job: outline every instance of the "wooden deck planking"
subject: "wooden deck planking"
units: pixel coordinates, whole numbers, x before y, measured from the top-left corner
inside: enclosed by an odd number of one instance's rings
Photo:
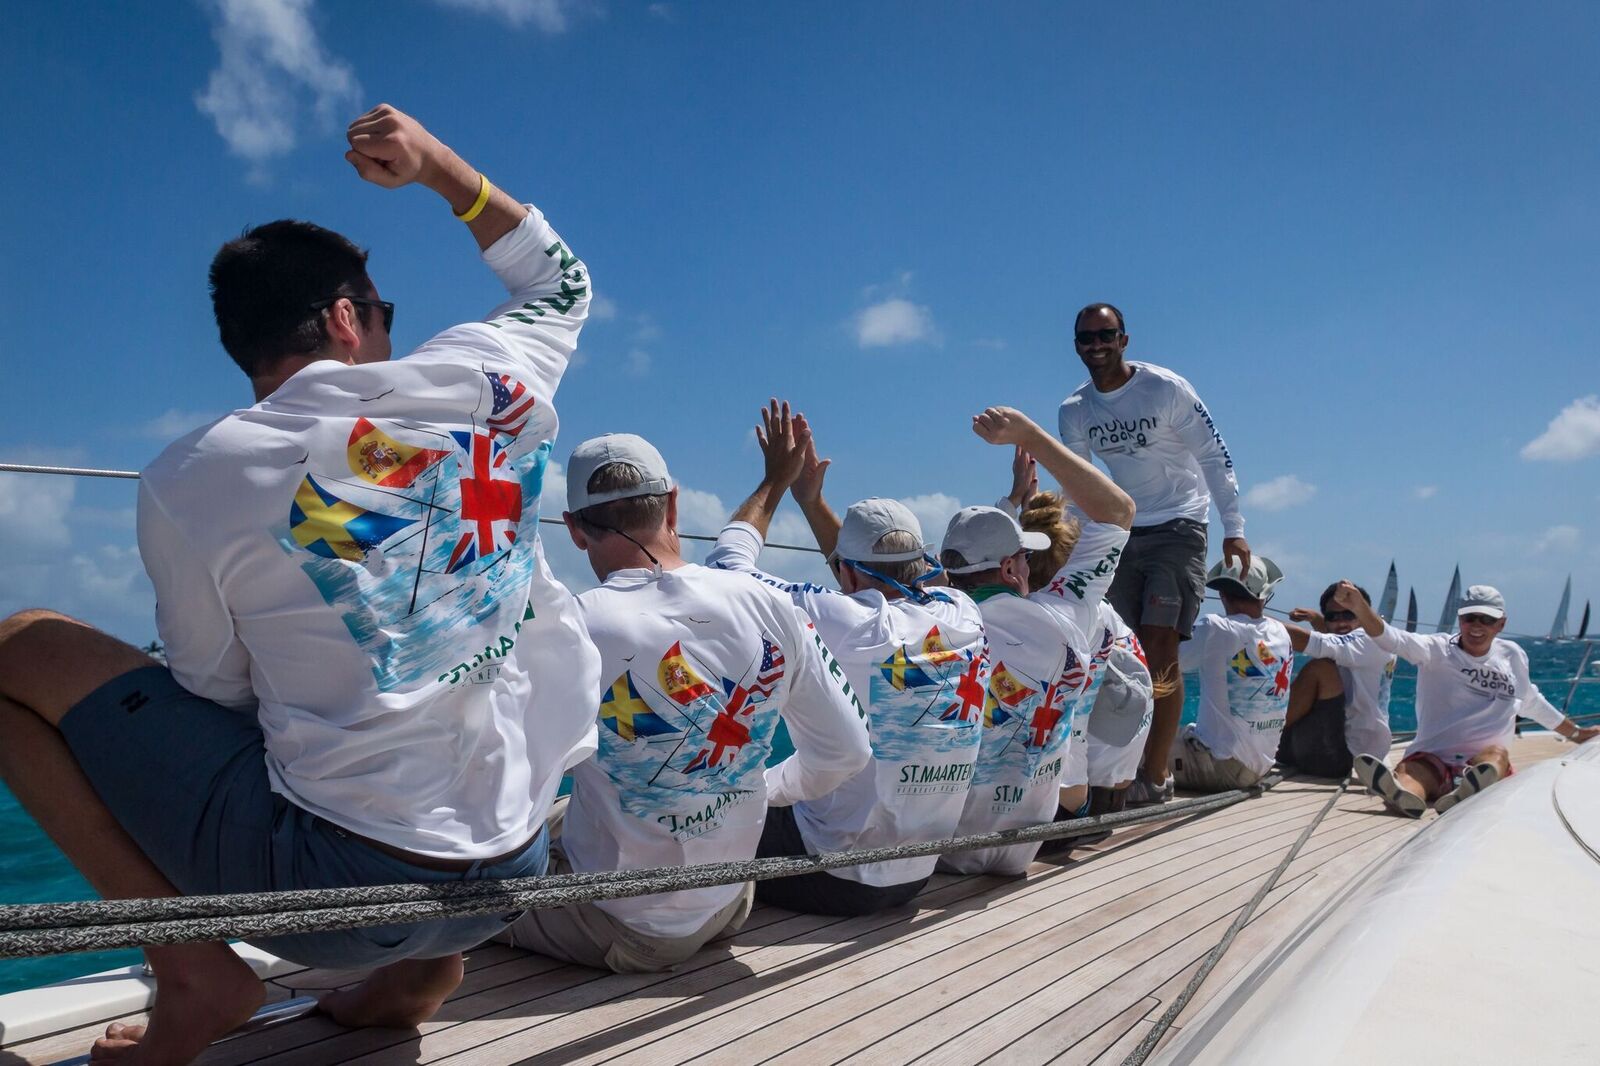
[[[870,1061],[875,1066],[901,1062],[1120,1062],[1177,995],[1205,955],[1330,794],[1326,782],[1287,781],[1263,797],[1204,816],[1131,827],[1099,845],[1074,850],[1072,860],[1037,862],[1026,880],[935,875],[914,909],[847,920],[758,907],[738,937],[669,974],[611,975],[562,964],[498,945],[472,952],[464,985],[421,1031],[345,1030],[317,1015],[220,1043],[201,1059],[209,1066],[343,1062],[501,1064],[533,1059],[562,1065],[605,1061],[738,1063]],[[1426,824],[1385,816],[1376,800],[1353,790],[1341,798],[1178,1021],[1185,1025],[1219,991],[1374,859]],[[0,1052],[0,1064],[50,1062],[82,1054],[107,1021]],[[344,986],[361,978],[357,972],[304,970],[269,981],[269,1002]],[[1513,758],[1524,766],[1564,752],[1567,745],[1544,737],[1516,741]]]

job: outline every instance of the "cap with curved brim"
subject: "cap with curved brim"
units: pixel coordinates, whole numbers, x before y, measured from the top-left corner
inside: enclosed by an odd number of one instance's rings
[[[914,514],[903,504],[896,500],[884,498],[870,498],[851,505],[842,520],[836,547],[829,557],[830,561],[838,559],[869,563],[900,562],[921,559],[927,552],[920,525]],[[892,552],[878,550],[876,546],[885,536],[897,532],[908,534],[916,545],[914,549]]]
[[[1050,548],[1050,537],[1040,532],[1022,530],[1014,517],[999,508],[986,506],[970,506],[959,511],[950,519],[942,544],[942,551],[958,553],[966,561],[962,566],[948,568],[951,574],[975,573],[999,567],[1005,559],[1015,556],[1019,551],[1038,551]]]
[[[673,480],[659,451],[645,439],[633,434],[606,434],[580,443],[569,457],[566,474],[568,511],[576,512],[595,505],[622,499],[664,494],[673,490]],[[587,487],[591,478],[599,469],[613,464],[625,464],[637,469],[641,479],[638,483],[624,488],[591,493]]]

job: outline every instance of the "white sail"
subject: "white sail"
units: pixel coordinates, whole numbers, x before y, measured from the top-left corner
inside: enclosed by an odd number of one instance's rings
[[[1567,624],[1570,605],[1572,581],[1570,574],[1566,581],[1558,609],[1553,622],[1548,639],[1555,642],[1567,638]]]
[[[1456,629],[1457,613],[1460,602],[1460,594],[1461,590],[1459,564],[1455,569],[1449,589],[1446,596],[1444,606],[1437,629],[1440,632],[1452,632]]]
[[[1392,560],[1378,605],[1378,612],[1380,616],[1386,623],[1392,620],[1398,600],[1398,579],[1396,565]]]

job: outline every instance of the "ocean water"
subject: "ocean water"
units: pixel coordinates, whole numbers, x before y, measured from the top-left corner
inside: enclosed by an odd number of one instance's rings
[[[95,894],[9,793],[0,784],[0,903],[60,902],[95,898]],[[125,951],[0,961],[0,994],[140,961],[138,951]],[[1583,645],[1571,643],[1522,642],[1529,653],[1531,677],[1549,700],[1559,708],[1566,700],[1574,673],[1583,655]],[[1403,662],[1396,673],[1391,702],[1391,723],[1396,732],[1414,728],[1415,670]],[[1574,687],[1569,713],[1573,715],[1600,715],[1600,674],[1591,670],[1588,676],[1597,680]],[[1185,721],[1192,720],[1198,701],[1198,686],[1191,680],[1187,687]],[[773,760],[784,758],[791,749],[781,728],[774,745]]]

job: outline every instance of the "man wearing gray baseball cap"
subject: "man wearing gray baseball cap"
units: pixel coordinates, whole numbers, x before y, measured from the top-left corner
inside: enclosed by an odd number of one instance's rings
[[[1035,457],[1058,481],[1086,518],[1073,549],[1057,572],[1038,589],[1031,588],[1028,554],[1052,546],[1047,534],[1024,531],[1010,514],[995,507],[968,507],[957,513],[947,527],[940,558],[954,587],[967,592],[979,604],[990,643],[991,673],[978,762],[956,834],[963,835],[1012,829],[1051,820],[1060,806],[1077,811],[1087,798],[1087,773],[1069,789],[1060,788],[1076,717],[1091,683],[1091,664],[1099,636],[1099,607],[1114,577],[1136,509],[1131,498],[1089,462],[1076,455],[1016,409],[992,407],[974,419],[974,431],[990,444],[1014,446]],[[950,853],[940,860],[941,871],[1022,875],[1040,849],[1037,843]]]
[[[601,656],[603,695],[598,706],[599,746],[594,756],[572,769],[572,795],[555,809],[549,822],[553,871],[586,873],[746,860],[755,854],[769,807],[825,796],[867,764],[871,752],[859,708],[831,655],[787,595],[742,576],[685,562],[676,528],[678,493],[665,461],[649,442],[632,434],[609,434],[580,443],[567,464],[567,530],[604,584],[578,596],[579,612]],[[518,920],[503,940],[561,960],[625,973],[664,970],[691,957],[704,943],[736,933],[751,909],[752,889],[748,883],[532,910]],[[780,717],[795,747],[793,757],[764,769]]]
[[[841,522],[821,496],[827,461],[818,458],[806,419],[773,400],[756,432],[767,467],[762,482],[722,531],[707,564],[747,573],[786,591],[809,616],[865,708],[872,742],[872,762],[827,796],[770,809],[759,853],[764,856],[834,852],[940,840],[952,836],[959,822],[978,752],[989,671],[982,618],[972,598],[957,590],[928,588],[925,581],[936,572],[916,517],[899,501],[873,497],[850,506]],[[935,856],[889,861],[758,882],[757,898],[794,910],[858,916],[908,903],[935,869]],[[838,579],[840,591],[774,578],[756,567],[768,526],[785,492],[792,490]]]
[[[1506,624],[1505,600],[1497,589],[1487,585],[1470,585],[1458,609],[1458,630],[1454,633],[1416,634],[1386,625],[1354,584],[1344,580],[1333,595],[1336,603],[1353,614],[1379,647],[1418,666],[1416,701],[1417,733],[1400,763],[1391,771],[1379,757],[1364,753],[1354,758],[1356,775],[1394,811],[1413,818],[1422,816],[1429,802],[1441,813],[1513,772],[1507,748],[1519,716],[1529,718],[1577,744],[1600,734],[1600,726],[1580,727],[1548,702],[1529,678],[1527,653],[1518,645],[1499,636]]]

